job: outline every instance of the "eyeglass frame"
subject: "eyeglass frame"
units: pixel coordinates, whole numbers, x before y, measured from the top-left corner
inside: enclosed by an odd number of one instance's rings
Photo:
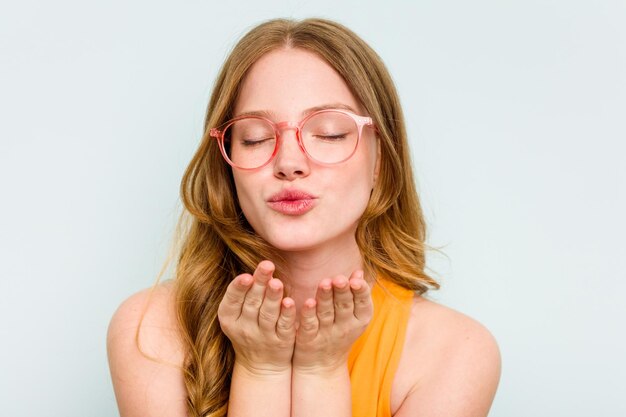
[[[238,169],[250,171],[262,168],[269,164],[277,154],[282,140],[281,131],[286,129],[295,130],[297,142],[302,152],[312,161],[318,164],[328,166],[342,163],[350,159],[355,153],[359,145],[364,126],[370,127],[375,130],[377,129],[371,117],[358,115],[349,111],[342,109],[322,109],[313,112],[304,117],[300,122],[287,121],[275,122],[263,116],[251,115],[245,115],[233,118],[227,121],[218,127],[209,129],[209,136],[217,139],[221,154],[226,162],[233,167]],[[320,161],[311,156],[304,146],[302,139],[302,128],[307,121],[313,117],[322,113],[341,113],[352,118],[357,127],[357,141],[353,150],[347,157],[340,161],[329,163]],[[227,129],[236,122],[244,119],[256,119],[264,121],[268,123],[272,126],[276,140],[276,144],[272,153],[266,162],[257,167],[251,168],[246,168],[236,165],[227,155],[224,145],[224,135]]]

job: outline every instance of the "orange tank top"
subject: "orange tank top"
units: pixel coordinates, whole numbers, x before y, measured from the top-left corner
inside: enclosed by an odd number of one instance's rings
[[[372,288],[372,297],[374,308],[374,313],[371,321],[364,333],[354,343],[349,354],[348,364],[351,380],[353,417],[391,417],[391,389],[395,374],[403,349],[406,328],[414,294],[413,292],[388,281],[380,280]]]

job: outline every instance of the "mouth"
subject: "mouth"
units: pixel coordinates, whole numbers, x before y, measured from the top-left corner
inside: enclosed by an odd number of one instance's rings
[[[282,214],[287,215],[296,216],[305,214],[315,206],[317,198],[303,191],[297,190],[284,190],[271,196],[267,202],[270,208]]]

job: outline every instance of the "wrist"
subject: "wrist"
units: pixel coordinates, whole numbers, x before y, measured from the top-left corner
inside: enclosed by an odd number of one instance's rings
[[[236,358],[233,369],[233,374],[237,373],[239,377],[254,380],[280,380],[284,378],[291,378],[292,368],[291,364],[282,366],[271,364],[253,364],[243,361],[237,360]]]
[[[351,394],[351,383],[347,363],[340,367],[314,367],[294,368],[291,382],[292,394],[292,415],[348,416],[352,415]]]
[[[262,416],[274,417],[279,416],[289,416],[291,407],[291,370],[280,369],[275,367],[257,366],[251,368],[236,360],[234,366],[231,379],[228,408],[228,416],[235,417]]]
[[[349,375],[347,361],[343,361],[334,363],[311,365],[294,365],[291,373],[295,376],[300,376],[305,378],[312,377],[322,377],[326,379],[343,378]]]

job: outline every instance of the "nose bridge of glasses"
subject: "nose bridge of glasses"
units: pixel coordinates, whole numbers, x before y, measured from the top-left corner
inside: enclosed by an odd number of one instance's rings
[[[282,121],[284,122],[275,123],[276,129],[277,131],[281,132],[287,130],[294,130],[297,132],[299,129],[299,124],[295,122],[289,121]]]
[[[300,124],[292,121],[282,121],[284,122],[275,123],[275,127],[278,134],[280,138],[278,142],[278,146],[277,153],[281,153],[285,152],[286,148],[291,148],[292,145],[295,145],[298,150],[302,153],[306,155],[306,151],[304,148],[300,138]],[[284,137],[283,133],[288,130],[294,130],[294,136],[295,142],[289,141],[288,140],[289,144],[285,144]]]

